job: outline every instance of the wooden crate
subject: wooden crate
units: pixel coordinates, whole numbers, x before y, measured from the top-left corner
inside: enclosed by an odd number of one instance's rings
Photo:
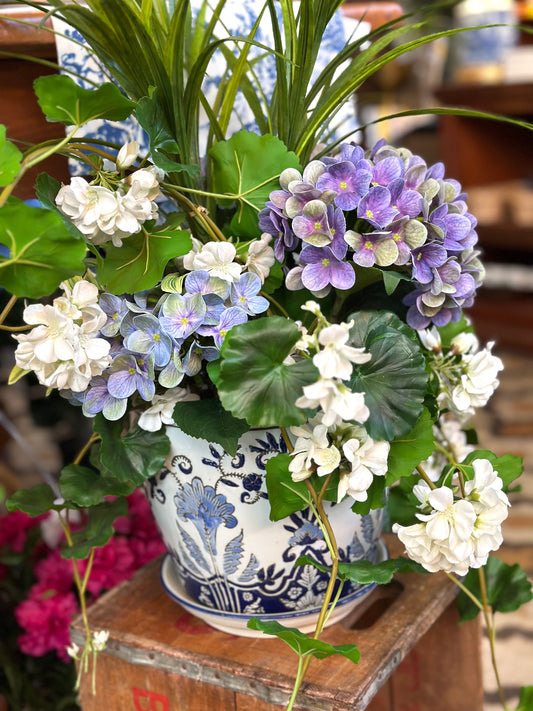
[[[186,612],[166,595],[159,581],[159,561],[155,561],[139,571],[135,577],[102,597],[90,610],[91,628],[110,630],[107,650],[99,656],[96,671],[96,692],[93,696],[91,674],[83,676],[80,693],[82,711],[280,711],[288,701],[296,668],[296,656],[283,642],[272,638],[256,639],[242,638],[216,631]],[[358,666],[340,657],[312,661],[296,707],[301,711],[361,711],[482,711],[482,695],[479,624],[475,621],[459,626],[454,605],[455,587],[444,575],[398,575],[389,585],[378,588],[349,617],[324,631],[322,639],[333,644],[357,644],[362,654]],[[73,624],[72,637],[80,645],[83,641],[83,626],[80,618]]]

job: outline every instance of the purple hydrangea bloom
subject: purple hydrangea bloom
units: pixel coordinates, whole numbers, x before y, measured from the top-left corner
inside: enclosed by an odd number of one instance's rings
[[[289,220],[285,214],[271,202],[267,202],[265,208],[259,212],[258,219],[259,228],[264,232],[271,235],[275,238],[274,249],[276,259],[280,262],[284,261],[285,251],[292,251],[298,246],[298,239],[292,230]]]
[[[337,258],[330,247],[323,247],[321,248],[310,246],[303,249],[301,255],[301,260],[305,265],[301,275],[301,279],[304,286],[314,292],[318,292],[329,285],[342,290],[348,290],[355,284],[355,274],[352,265]]]
[[[219,351],[215,348],[211,346],[204,346],[195,340],[191,345],[188,351],[183,358],[182,364],[185,374],[192,377],[200,372],[203,360],[209,362],[215,360],[219,357]]]
[[[319,178],[316,186],[322,190],[330,190],[335,191],[337,195],[334,200],[335,205],[343,210],[352,210],[356,208],[359,201],[368,190],[369,188],[372,175],[369,170],[358,170],[354,164],[350,161],[344,161],[329,166],[326,171]]]
[[[152,354],[155,366],[162,367],[166,365],[169,361],[172,349],[172,341],[170,337],[163,329],[158,319],[151,314],[137,315],[133,319],[135,330],[128,335],[124,342],[124,346],[130,351],[142,354]]]
[[[359,217],[367,221],[376,228],[381,229],[385,227],[393,221],[398,215],[397,209],[391,205],[391,192],[385,187],[379,186],[371,187],[368,192],[360,201],[357,209],[357,213]]]
[[[433,269],[442,266],[445,262],[448,256],[446,249],[441,245],[434,242],[427,242],[421,246],[412,250],[412,272],[415,279],[422,284],[430,284],[433,280]]]
[[[268,309],[269,303],[265,297],[258,295],[262,287],[260,278],[256,274],[250,273],[245,273],[240,277],[239,281],[231,285],[230,301],[232,306],[237,306],[245,310],[247,314],[254,315],[262,313]]]
[[[103,376],[97,376],[91,380],[90,386],[84,395],[83,406],[83,412],[85,416],[93,416],[101,412],[106,419],[112,421],[119,420],[124,414],[126,410],[128,401],[127,397],[121,398],[114,397],[108,390],[108,379]]]
[[[105,337],[113,337],[119,333],[122,320],[129,311],[126,299],[122,297],[109,293],[103,293],[100,297],[98,303],[108,317],[108,321],[99,332]]]
[[[201,294],[187,294],[183,295],[175,294],[170,294],[163,304],[161,309],[162,314],[159,318],[162,326],[169,335],[178,341],[182,341],[199,328],[204,320],[207,309],[205,302]]]
[[[242,308],[234,306],[229,308],[224,311],[219,322],[216,326],[202,327],[197,330],[200,335],[209,335],[213,337],[215,345],[219,350],[221,347],[225,337],[232,327],[238,324],[246,323],[248,319],[247,313]]]
[[[387,186],[395,180],[403,177],[405,169],[403,162],[398,156],[390,156],[376,162],[373,169],[371,181],[373,185]]]
[[[150,358],[137,358],[133,355],[129,354],[124,354],[116,357],[113,361],[110,367],[110,373],[107,386],[110,394],[116,398],[127,398],[137,391],[144,401],[151,401],[155,393],[154,375],[152,362]]]
[[[315,246],[320,247],[330,244],[333,238],[328,219],[327,205],[323,202],[319,200],[313,200],[306,204],[303,210],[303,214],[294,218],[292,225],[295,234],[304,241]]]
[[[189,273],[186,277],[184,283],[185,291],[190,294],[199,294],[203,295],[214,294],[218,296],[224,301],[229,295],[229,283],[222,279],[216,277],[212,277],[207,271],[202,270],[198,270]]]

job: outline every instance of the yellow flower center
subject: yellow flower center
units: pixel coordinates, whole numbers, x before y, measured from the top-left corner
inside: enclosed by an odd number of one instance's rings
[[[188,317],[183,317],[180,319],[180,323],[183,325],[187,325],[189,322],[189,321]]]
[[[367,240],[364,246],[366,250],[372,251],[373,249],[373,243],[369,240]]]
[[[219,333],[219,335],[223,338],[225,337],[227,333],[227,329],[221,329]]]
[[[341,181],[339,184],[340,189],[345,190],[348,186],[346,181]]]
[[[317,221],[314,224],[314,229],[315,231],[319,231],[321,228],[321,223]]]
[[[131,375],[135,375],[136,371],[136,369],[132,367],[131,366],[128,370],[128,374]]]
[[[398,233],[396,233],[392,235],[392,239],[396,242],[402,241],[401,240],[401,235]]]
[[[160,335],[156,333],[157,334],[153,334],[152,338],[154,342],[159,342],[161,339]]]
[[[365,215],[366,213],[366,217],[370,219],[374,217],[373,211],[369,209],[367,209]]]
[[[328,267],[330,263],[330,260],[326,258],[324,258],[321,263],[324,267]]]

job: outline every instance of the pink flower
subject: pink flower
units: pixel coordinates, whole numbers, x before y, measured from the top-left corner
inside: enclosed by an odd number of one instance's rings
[[[33,587],[28,599],[22,602],[15,610],[15,616],[18,623],[25,633],[18,637],[18,644],[22,653],[34,656],[42,656],[51,651],[55,651],[61,660],[68,662],[69,658],[65,650],[70,643],[69,634],[69,626],[72,618],[78,609],[76,596],[71,592],[64,592],[50,595],[50,591],[37,590],[37,586]]]
[[[91,594],[97,596],[105,589],[109,589],[130,578],[135,571],[135,560],[127,539],[122,536],[113,536],[104,547],[95,549],[95,554],[87,589]],[[81,576],[85,574],[87,561],[78,561]]]
[[[12,552],[19,553],[23,551],[26,540],[26,534],[27,530],[39,524],[43,516],[33,518],[21,511],[14,511],[4,516],[0,516],[0,548],[4,546],[8,546]]]
[[[59,550],[54,550],[45,558],[37,563],[35,567],[35,573],[38,583],[42,586],[46,586],[50,589],[63,592],[71,590],[73,586],[73,570],[71,561],[61,557]]]
[[[135,568],[139,568],[146,564],[155,558],[163,554],[167,550],[159,536],[151,540],[133,539],[130,540],[130,548],[135,558]]]

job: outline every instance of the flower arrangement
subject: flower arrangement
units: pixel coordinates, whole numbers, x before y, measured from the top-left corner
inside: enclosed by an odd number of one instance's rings
[[[472,591],[502,541],[501,526],[509,511],[508,490],[521,471],[520,459],[471,448],[469,420],[497,388],[502,361],[479,343],[463,311],[472,304],[484,273],[477,245],[476,219],[468,210],[467,197],[441,164],[429,166],[421,157],[382,142],[368,149],[329,131],[332,118],[367,77],[398,56],[451,31],[404,41],[410,25],[387,25],[345,45],[316,78],[311,75],[325,29],[342,2],[303,0],[296,16],[291,2],[267,0],[247,35],[227,35],[218,22],[227,2],[192,13],[189,2],[137,4],[136,0],[109,0],[104,9],[96,0],[81,5],[51,0],[50,8],[79,31],[114,80],[87,91],[66,76],[42,77],[34,86],[46,118],[69,125],[65,140],[21,151],[1,133],[2,179],[0,239],[9,252],[0,260],[4,288],[13,295],[0,317],[4,323],[16,298],[27,298],[22,327],[10,326],[17,344],[11,382],[32,371],[44,387],[57,390],[94,422],[94,434],[74,462],[60,473],[61,503],[47,486],[13,495],[8,506],[32,513],[88,510],[85,528],[68,533],[64,556],[72,559],[83,592],[97,547],[106,544],[115,518],[124,512],[122,499],[161,469],[169,449],[166,424],[237,452],[239,437],[251,427],[281,427],[287,450],[268,461],[267,485],[273,520],[310,506],[316,511],[332,556],[331,579],[358,579],[357,565],[340,573],[335,538],[321,504],[351,498],[356,514],[384,505],[388,488],[393,526],[413,564],[401,559],[375,565],[376,581],[406,566],[448,573],[463,590],[462,596],[490,621],[489,610],[511,610],[532,597],[528,580],[500,566],[481,602]],[[65,186],[43,173],[35,186],[40,207],[28,206],[11,195],[26,170],[58,151],[81,162],[84,172]],[[122,121],[133,113],[150,140],[148,151],[132,140],[121,145],[77,135],[92,118]],[[311,656],[340,651],[317,643],[334,591],[330,584],[313,638],[284,629],[283,638],[308,659],[299,666],[292,706]],[[237,100],[246,102],[256,127],[227,135]],[[214,97],[208,103],[202,83],[213,58],[224,65]],[[272,62],[276,77],[271,96],[266,97],[256,76],[262,60]],[[274,48],[259,42],[262,15],[271,19]],[[210,128],[203,147],[197,129],[204,111]],[[280,628],[253,620],[250,625],[274,635]],[[89,634],[82,658],[96,651]],[[508,588],[503,603],[494,590]],[[357,650],[341,651],[355,661]]]

